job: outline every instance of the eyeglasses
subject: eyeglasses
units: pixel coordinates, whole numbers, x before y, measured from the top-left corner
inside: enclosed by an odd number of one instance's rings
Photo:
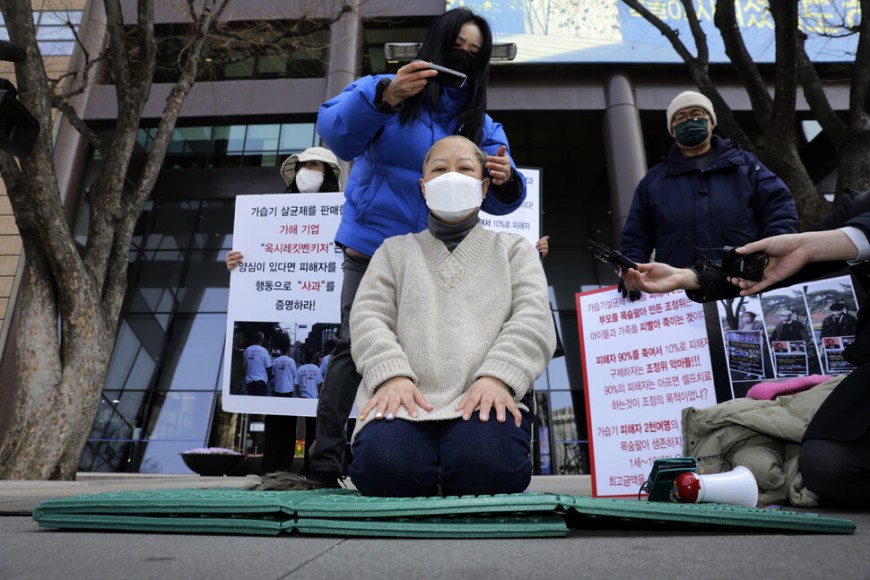
[[[703,119],[705,120],[710,118],[707,112],[703,110],[695,110],[687,113],[683,112],[675,114],[672,120],[672,125],[677,125],[685,121],[690,120],[699,120]]]

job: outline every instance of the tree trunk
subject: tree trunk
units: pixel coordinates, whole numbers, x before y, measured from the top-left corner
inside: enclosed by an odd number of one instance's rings
[[[850,188],[860,192],[870,189],[870,128],[857,129],[851,125],[846,139],[843,144],[839,168],[837,194],[841,192],[846,188]]]
[[[0,448],[0,479],[74,479],[83,447],[96,411],[112,345],[112,334],[106,331],[101,313],[84,311],[74,319],[75,329],[68,329],[69,339],[59,348],[57,297],[53,276],[43,252],[29,252],[26,262],[25,279],[19,295],[20,314],[17,335],[19,385],[27,385],[17,389],[13,420]]]
[[[766,166],[783,180],[788,186],[794,197],[800,220],[800,230],[804,230],[808,226],[814,223],[830,211],[830,205],[819,193],[808,173],[799,156],[796,144],[793,140],[776,140],[775,136],[765,135],[766,141],[776,143],[776,147],[768,147],[759,154]]]

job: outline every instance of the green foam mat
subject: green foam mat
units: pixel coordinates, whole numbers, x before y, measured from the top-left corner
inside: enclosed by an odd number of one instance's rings
[[[566,510],[572,510],[578,515],[595,518],[626,518],[634,520],[754,528],[822,533],[851,534],[855,532],[855,524],[851,520],[840,518],[825,517],[815,514],[773,509],[751,508],[732,505],[709,503],[689,504],[594,498],[579,496],[561,495],[559,504]]]
[[[71,497],[46,500],[33,512],[36,519],[44,513],[129,514],[191,513],[202,514],[246,514],[282,511],[282,506],[275,498],[270,496],[232,488],[214,488],[212,489],[180,489],[176,490],[107,492],[96,494],[82,494]]]
[[[326,495],[335,498],[345,495],[358,496],[357,492],[350,490],[318,490],[291,492],[261,491],[256,492],[231,488],[150,490],[136,491],[110,492],[95,494],[83,494],[71,497],[46,500],[34,512],[34,519],[44,513],[172,514],[261,514],[279,512],[289,515],[295,515],[298,504],[311,498]]]
[[[150,532],[262,534],[290,533],[358,536],[483,538],[560,536],[565,534],[565,518],[569,525],[587,530],[597,525],[630,529],[656,522],[685,526],[703,525],[823,533],[852,534],[856,525],[850,520],[789,511],[759,509],[717,504],[686,504],[593,498],[569,495],[531,493],[483,496],[412,498],[383,498],[365,497],[352,490],[281,491],[252,491],[233,489],[182,489],[93,494],[47,500],[34,511],[33,518],[43,527],[126,530]]]
[[[38,520],[40,527],[67,529],[77,529],[172,533],[251,535],[277,535],[284,531],[291,531],[295,524],[292,520],[276,520],[247,518],[191,517],[179,516],[175,517],[165,516],[161,517],[101,514],[74,514],[52,513],[45,514]]]
[[[297,503],[297,515],[301,518],[386,518],[424,516],[530,512],[552,512],[559,507],[559,495],[543,493],[525,493],[523,494],[511,494],[468,496],[395,498],[372,497],[359,495],[322,495],[309,497]]]
[[[381,537],[444,538],[520,538],[543,537],[565,537],[568,531],[564,518],[556,513],[543,514],[409,518],[374,518],[362,520],[300,518],[297,523],[297,529],[304,534]]]

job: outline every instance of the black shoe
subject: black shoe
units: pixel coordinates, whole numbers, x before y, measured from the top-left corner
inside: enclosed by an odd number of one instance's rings
[[[339,474],[331,472],[313,471],[308,473],[305,477],[306,482],[310,484],[310,489],[339,489],[343,487],[339,482],[340,479],[343,479]]]

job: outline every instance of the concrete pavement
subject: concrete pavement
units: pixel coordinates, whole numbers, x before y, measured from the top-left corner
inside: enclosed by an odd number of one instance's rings
[[[854,536],[716,529],[669,531],[652,526],[648,529],[571,530],[568,537],[552,539],[478,540],[380,539],[294,536],[273,537],[157,534],[122,532],[65,531],[39,528],[29,513],[45,499],[105,491],[243,486],[255,480],[251,478],[108,474],[81,474],[76,482],[38,482],[0,481],[0,579],[88,579],[98,576],[110,579],[184,579],[375,578],[451,578],[610,578],[666,578],[670,577],[775,579],[834,577],[838,580],[870,578],[870,512],[812,511],[821,514],[852,519],[858,527]],[[589,476],[547,476],[533,478],[532,491],[592,495]]]

